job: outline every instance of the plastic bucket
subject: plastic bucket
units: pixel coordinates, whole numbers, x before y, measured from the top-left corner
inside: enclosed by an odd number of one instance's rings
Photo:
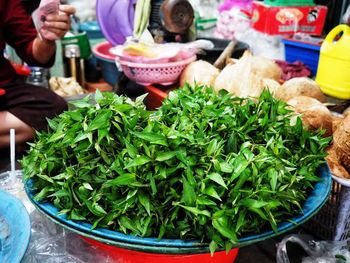
[[[118,79],[121,72],[119,72],[117,67],[115,63],[115,55],[111,54],[109,51],[112,46],[109,42],[103,42],[98,44],[93,47],[93,53],[97,60],[97,63],[100,65],[103,78],[107,83],[113,86],[118,82]]]
[[[96,241],[85,237],[80,237],[88,243],[98,248],[106,253],[113,261],[125,263],[157,263],[161,262],[172,263],[233,263],[235,260],[239,251],[238,248],[233,249],[227,253],[224,251],[216,252],[212,257],[210,253],[198,254],[164,254],[148,253],[126,249],[124,249],[113,246]]]

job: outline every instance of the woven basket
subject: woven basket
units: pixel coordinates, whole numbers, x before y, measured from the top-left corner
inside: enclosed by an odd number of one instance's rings
[[[319,212],[306,223],[303,227],[314,236],[323,240],[332,240],[337,241],[350,239],[350,188],[345,181],[333,177],[332,188],[330,196],[327,202]]]

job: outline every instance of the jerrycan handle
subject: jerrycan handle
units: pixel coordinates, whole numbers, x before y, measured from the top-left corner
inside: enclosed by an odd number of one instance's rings
[[[350,27],[344,24],[342,24],[337,26],[333,29],[332,29],[325,39],[325,43],[326,42],[329,44],[333,44],[334,41],[336,37],[339,33],[343,32],[343,33],[342,37],[337,41],[340,41],[343,37],[344,36],[350,36]]]

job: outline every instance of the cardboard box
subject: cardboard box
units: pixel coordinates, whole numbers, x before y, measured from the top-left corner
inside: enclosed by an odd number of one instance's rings
[[[253,2],[252,26],[255,30],[272,35],[294,34],[298,32],[313,35],[321,35],[322,33],[328,9],[326,6],[284,6],[268,6],[261,2]]]

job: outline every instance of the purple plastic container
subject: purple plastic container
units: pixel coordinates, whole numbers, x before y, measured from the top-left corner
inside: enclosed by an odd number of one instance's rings
[[[134,12],[136,0],[97,0],[96,6],[96,10],[97,20],[101,28],[102,33],[105,37],[113,46],[123,44],[128,36],[131,36],[133,33],[134,17]]]

